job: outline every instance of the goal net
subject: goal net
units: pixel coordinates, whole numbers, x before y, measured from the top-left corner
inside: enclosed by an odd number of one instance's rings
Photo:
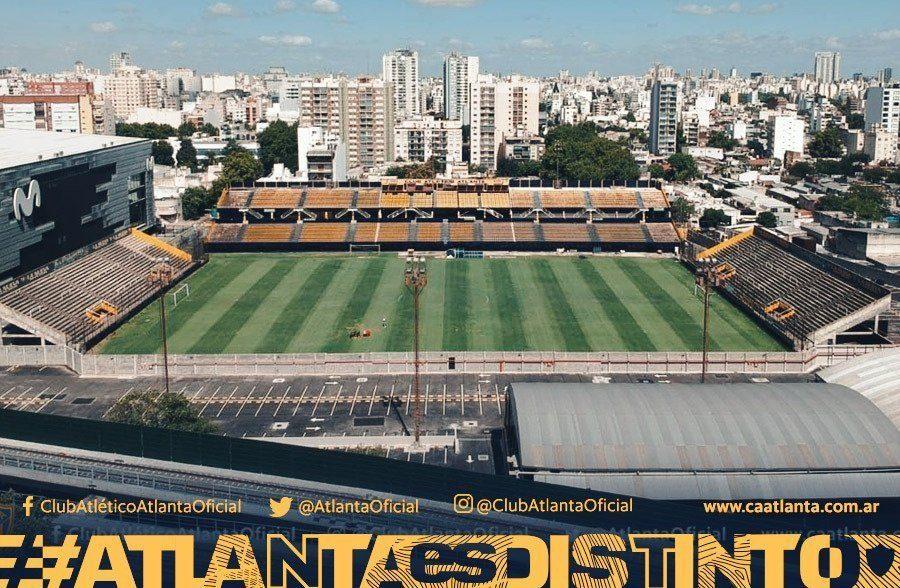
[[[172,299],[172,307],[175,307],[186,298],[190,296],[190,287],[188,283],[184,283],[169,293]]]

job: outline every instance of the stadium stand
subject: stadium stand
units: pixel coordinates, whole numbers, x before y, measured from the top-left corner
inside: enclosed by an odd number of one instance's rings
[[[487,192],[481,194],[481,206],[485,208],[498,209],[507,209],[511,207],[509,194],[505,193],[491,193]]]
[[[378,234],[378,241],[385,243],[405,243],[410,241],[410,227],[411,223],[379,223]]]
[[[301,243],[342,243],[346,242],[350,223],[303,223],[299,239]]]
[[[717,264],[728,263],[734,271],[720,282],[720,288],[774,330],[801,348],[835,341],[836,336],[860,323],[890,311],[890,291],[822,257],[779,239],[774,233],[756,227],[696,254],[697,260],[715,259]]]
[[[353,191],[347,190],[321,189],[308,189],[303,205],[304,208],[313,209],[349,209],[353,195]]]
[[[233,187],[231,188],[226,188],[221,195],[217,203],[217,208],[222,209],[237,209],[247,207],[253,193],[251,189],[237,188]]]
[[[9,322],[52,343],[82,349],[157,294],[164,284],[151,279],[154,274],[170,283],[177,281],[196,265],[190,255],[158,239],[135,230],[118,236],[54,267],[36,271],[6,285],[0,298],[0,317]]]
[[[356,207],[359,209],[373,209],[378,207],[380,195],[380,191],[372,189],[362,189],[364,190],[359,190],[356,203]]]
[[[482,233],[484,241],[489,242],[504,242],[509,243],[514,242],[514,236],[511,223],[507,222],[493,222],[491,223],[482,223]]]
[[[354,239],[354,243],[377,243],[378,224],[374,223],[358,223],[355,230]]]
[[[271,209],[293,209],[298,207],[302,193],[296,190],[281,188],[283,189],[271,188],[261,188],[253,191],[250,201],[248,206],[252,208]]]
[[[546,209],[559,208],[571,208],[584,209],[586,202],[583,193],[578,192],[571,190],[551,190],[541,192],[540,196],[542,208]]]
[[[554,242],[587,242],[591,240],[588,231],[587,225],[583,223],[542,223],[543,235],[545,241]]]
[[[454,209],[459,207],[458,195],[456,191],[440,190],[435,192],[435,207],[445,209]]]
[[[470,243],[475,241],[474,223],[450,223],[450,241],[453,243]]]
[[[243,242],[266,242],[273,243],[290,241],[293,225],[289,224],[252,224],[247,226],[243,238]]]
[[[645,243],[646,237],[642,229],[641,225],[620,223],[610,223],[606,224],[597,224],[596,229],[600,242],[625,243]]]
[[[459,193],[458,198],[459,208],[478,208],[480,205],[480,199],[479,194],[475,193]]]
[[[442,231],[442,223],[416,223],[417,227],[415,240],[416,242],[433,243],[439,243],[443,242]]]

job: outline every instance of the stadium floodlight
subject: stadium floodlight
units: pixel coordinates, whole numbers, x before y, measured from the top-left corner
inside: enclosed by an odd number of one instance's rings
[[[166,290],[172,279],[172,267],[167,256],[154,259],[156,263],[149,276],[150,281],[158,285],[160,289],[160,297],[159,295],[160,307],[161,335],[163,351],[164,381],[165,391],[167,395],[170,391],[170,387],[168,363],[167,333],[165,300]]]
[[[409,250],[404,275],[404,282],[406,286],[413,293],[414,369],[414,405],[415,439],[413,447],[417,450],[420,446],[421,426],[420,364],[420,306],[419,302],[421,293],[427,284],[427,278],[425,258],[420,256],[416,256],[414,250]]]
[[[718,284],[719,280],[716,268],[718,264],[718,260],[713,256],[698,260],[697,273],[697,284],[703,288],[704,311],[703,318],[703,338],[701,383],[706,383],[707,378],[709,345],[710,293],[710,288],[711,284]]]

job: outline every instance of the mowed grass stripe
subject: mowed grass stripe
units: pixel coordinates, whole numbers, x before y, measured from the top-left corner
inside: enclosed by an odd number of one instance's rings
[[[271,292],[289,272],[292,264],[289,260],[280,260],[258,277],[255,283],[242,294],[206,331],[197,342],[188,349],[188,353],[221,353],[237,333],[265,300],[267,293]]]
[[[327,287],[316,301],[308,319],[295,333],[287,348],[293,353],[306,352],[320,352],[339,328],[346,335],[345,325],[338,325],[339,317],[345,308],[360,276],[370,260],[352,258],[345,259]]]
[[[256,281],[276,263],[274,259],[254,256],[249,258],[249,263],[245,263],[241,272],[225,285],[215,284],[211,286],[215,291],[208,301],[177,328],[170,339],[170,350],[183,353],[192,348],[229,308],[236,304],[246,292]]]
[[[519,351],[527,348],[527,342],[523,326],[524,321],[521,304],[509,270],[508,260],[499,259],[490,261],[490,281],[494,305],[494,311],[499,319],[499,328],[496,332],[495,340],[497,344],[497,350],[506,351]]]
[[[724,346],[726,350],[741,351],[757,350],[768,351],[781,351],[786,348],[739,308],[732,304],[717,292],[713,292],[711,299],[711,309],[716,317],[727,324],[738,339],[726,342]],[[663,268],[686,288],[693,298],[694,276],[688,270],[676,262],[663,264]],[[714,322],[712,328],[713,334],[717,330]]]
[[[586,351],[591,349],[586,336],[564,292],[556,278],[547,260],[543,259],[536,259],[531,262],[531,267],[536,283],[543,293],[544,301],[544,306],[554,319],[556,328],[560,333],[565,343],[565,351]]]
[[[649,300],[664,317],[684,345],[684,349],[695,350],[702,349],[702,334],[700,326],[694,319],[668,292],[669,284],[660,284],[643,268],[641,263],[631,259],[619,259],[615,261],[626,275],[641,292],[647,300]]]
[[[513,258],[508,261],[508,267],[513,284],[521,303],[523,318],[522,328],[525,334],[527,350],[563,350],[565,343],[561,333],[556,327],[553,316],[545,308],[545,302],[542,291],[535,283],[533,274],[531,270],[531,260],[524,258]]]
[[[445,300],[444,285],[448,262],[428,259],[427,263],[428,282],[420,301],[421,322],[420,343],[422,349],[434,351],[442,351]]]
[[[578,272],[572,258],[549,258],[548,261],[571,306],[573,313],[577,318],[581,327],[584,332],[591,350],[623,350],[625,346],[603,309],[596,302],[589,287]]]
[[[176,307],[171,304],[171,296],[167,301],[166,309],[170,343],[172,335],[217,292],[217,288],[229,284],[246,266],[234,257],[213,257],[206,265],[195,272],[186,282],[190,285],[191,295],[181,299]],[[135,354],[156,353],[162,350],[159,305],[156,300],[114,333],[102,346],[102,353],[123,354]]]
[[[491,261],[482,259],[465,260],[468,266],[469,300],[469,349],[480,351],[499,350],[501,345],[500,338],[501,321],[496,302],[497,293],[491,286],[491,281],[489,271]]]
[[[330,284],[341,267],[343,261],[339,259],[328,259],[317,264],[280,312],[263,339],[259,341],[255,349],[255,353],[285,353],[290,351],[290,345],[295,334],[299,332],[310,316],[316,304]]]
[[[468,330],[470,326],[469,310],[468,260],[448,260],[444,282],[444,316],[442,350],[449,351],[463,351],[469,349],[469,335]]]
[[[574,263],[576,269],[590,290],[593,298],[606,315],[623,344],[625,350],[646,351],[657,351],[656,345],[638,323],[628,308],[616,294],[609,285],[601,272],[586,259],[578,259]]]
[[[388,261],[383,257],[378,257],[370,260],[360,275],[350,296],[338,318],[333,331],[327,342],[320,351],[328,353],[336,353],[345,352],[350,349],[352,341],[348,335],[347,328],[362,322],[372,300],[370,293],[375,289],[381,278]]]
[[[281,258],[290,264],[290,270],[277,285],[268,292],[263,294],[263,299],[256,309],[224,349],[224,353],[247,353],[248,345],[251,350],[262,341],[271,329],[284,308],[288,305],[294,294],[302,285],[311,271],[318,265],[318,261],[313,257],[303,258],[295,256],[285,256]]]
[[[412,349],[413,333],[413,296],[411,290],[404,286],[397,295],[392,311],[388,316],[388,329],[382,336],[383,340],[381,347],[381,351],[407,351]],[[424,321],[425,317],[420,315],[420,327]],[[422,347],[422,333],[420,329],[420,347]],[[420,297],[420,314],[423,307]]]
[[[397,299],[405,288],[404,281],[404,262],[395,256],[387,257],[381,257],[386,264],[378,283],[371,285],[371,294],[368,308],[360,321],[364,328],[372,330],[372,336],[368,338],[360,338],[353,340],[348,350],[354,352],[391,351],[385,348],[387,329],[382,328],[382,319],[387,319],[388,330],[395,319],[392,315]]]

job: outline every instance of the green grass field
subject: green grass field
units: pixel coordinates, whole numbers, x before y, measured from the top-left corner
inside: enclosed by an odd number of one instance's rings
[[[468,260],[428,260],[428,283],[422,298],[422,345],[424,350],[665,351],[701,350],[702,303],[694,293],[693,276],[674,260],[633,258],[532,256],[500,259]],[[404,261],[395,255],[219,254],[189,278],[191,295],[168,307],[169,347],[171,353],[263,353],[404,351],[412,349],[412,297],[403,284]],[[716,295],[712,301],[711,344],[713,350],[782,350],[782,346],[733,305]],[[161,351],[158,304],[151,304],[101,343],[101,353],[151,353]],[[347,328],[359,324],[373,332],[370,338],[351,339]]]

